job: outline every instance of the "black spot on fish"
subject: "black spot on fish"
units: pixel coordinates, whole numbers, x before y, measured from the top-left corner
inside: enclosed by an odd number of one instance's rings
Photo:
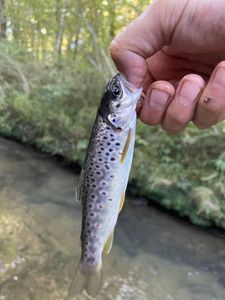
[[[112,198],[109,198],[109,201],[112,201]]]
[[[111,148],[110,147],[109,152],[113,152],[113,149]]]
[[[112,119],[113,124],[116,120],[114,119]]]
[[[109,152],[104,153],[107,155],[105,156],[109,156]]]
[[[107,136],[102,137],[106,140],[107,140]]]
[[[102,174],[100,172],[96,172],[97,176],[98,175]]]
[[[122,105],[118,103],[116,106],[116,108],[118,108]]]
[[[113,157],[112,156],[110,160],[112,161],[115,161],[115,158]]]
[[[90,257],[86,260],[90,263],[93,264],[95,262],[95,258],[94,257]]]
[[[106,144],[109,146],[112,144],[109,142]]]
[[[120,146],[120,143],[117,143],[114,145],[119,146]]]

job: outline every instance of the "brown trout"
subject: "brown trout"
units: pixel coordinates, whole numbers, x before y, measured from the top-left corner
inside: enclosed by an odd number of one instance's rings
[[[103,251],[108,254],[112,245],[114,229],[117,221],[118,215],[123,206],[127,184],[132,162],[134,146],[136,125],[136,108],[137,102],[141,95],[142,89],[138,89],[125,80],[119,73],[108,82],[99,107],[89,143],[84,164],[80,175],[77,193],[78,200],[82,202],[82,220],[81,243],[82,252],[80,262],[77,268],[75,277],[69,291],[69,299],[79,294],[84,290],[91,296],[95,296],[100,289],[101,281],[102,255]]]

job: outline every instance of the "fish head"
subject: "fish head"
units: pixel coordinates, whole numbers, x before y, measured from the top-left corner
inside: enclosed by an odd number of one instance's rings
[[[136,115],[136,106],[142,92],[142,88],[137,88],[130,83],[120,74],[116,74],[108,83],[105,89],[102,99],[100,107],[100,111],[104,119],[110,123],[114,127],[118,128],[122,128],[131,122],[131,119],[135,119],[134,114]]]

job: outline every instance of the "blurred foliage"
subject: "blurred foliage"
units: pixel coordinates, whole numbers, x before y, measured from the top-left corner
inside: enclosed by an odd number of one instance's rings
[[[68,0],[42,1],[12,0],[7,2],[4,8],[5,28],[5,37],[0,40],[0,132],[8,136],[14,137],[22,141],[36,146],[45,151],[62,155],[68,159],[82,164],[87,146],[91,128],[94,121],[97,107],[106,81],[114,71],[113,66],[108,57],[107,48],[113,36],[138,14],[146,5],[146,1],[139,1],[119,0],[112,2],[106,1],[75,1]],[[183,216],[188,216],[193,223],[203,225],[215,224],[225,228],[225,177],[225,123],[220,124],[208,130],[197,130],[194,126],[190,126],[179,136],[168,136],[159,127],[148,127],[138,122],[134,162],[133,168],[130,180],[130,190],[137,195],[146,196],[151,200],[159,203],[169,209],[175,210]]]

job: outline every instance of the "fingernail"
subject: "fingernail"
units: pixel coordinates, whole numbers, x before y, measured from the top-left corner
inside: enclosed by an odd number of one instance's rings
[[[216,72],[213,79],[213,83],[217,84],[223,87],[225,87],[225,69],[220,67]]]
[[[170,95],[160,90],[154,89],[152,89],[150,96],[148,100],[149,106],[155,110],[159,110],[159,111],[163,109],[165,105],[168,101],[170,97]]]
[[[200,86],[194,83],[193,83],[186,81],[183,85],[180,91],[178,100],[180,104],[181,104],[184,106],[189,106],[193,104],[198,96],[201,90]]]

